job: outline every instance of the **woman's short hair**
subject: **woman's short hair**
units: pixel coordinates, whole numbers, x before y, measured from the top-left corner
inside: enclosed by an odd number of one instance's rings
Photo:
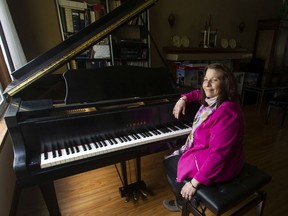
[[[214,63],[206,66],[203,75],[202,83],[208,69],[213,69],[222,74],[220,81],[221,81],[220,88],[220,92],[217,99],[217,106],[218,106],[225,101],[232,101],[234,102],[238,101],[239,103],[240,96],[238,92],[237,83],[234,75],[229,67],[223,64],[218,63]],[[202,104],[207,105],[205,101],[206,96],[202,85],[201,88],[201,98]]]

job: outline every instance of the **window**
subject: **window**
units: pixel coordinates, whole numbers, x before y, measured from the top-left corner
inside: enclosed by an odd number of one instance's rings
[[[12,77],[10,75],[11,72],[23,66],[27,62],[17,33],[7,4],[6,0],[0,0],[0,114],[3,114],[4,108],[6,101],[3,97],[3,91],[6,87],[11,81]]]
[[[0,74],[1,72],[0,77],[0,115],[1,117],[4,111],[5,111],[6,103],[6,102],[3,95],[3,87],[6,87],[8,83],[9,83],[11,79],[10,74],[7,67],[7,63],[6,63],[8,60],[7,55],[4,48],[6,43],[4,34],[1,23],[0,21]]]
[[[1,78],[0,87],[0,115],[1,117],[4,111],[6,106],[6,102],[3,96],[3,89],[2,84],[2,80]],[[2,79],[2,73],[8,72],[6,71],[1,69],[3,68],[7,68],[6,65],[6,64],[3,57],[2,52],[3,54],[2,49],[2,43],[0,45],[1,50],[0,63],[1,72],[0,70],[1,76],[0,76]],[[0,38],[1,40],[2,41],[2,38]]]

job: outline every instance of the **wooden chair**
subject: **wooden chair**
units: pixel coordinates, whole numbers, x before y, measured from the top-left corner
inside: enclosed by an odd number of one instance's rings
[[[206,210],[208,209],[216,215],[221,215],[228,211],[233,209],[235,211],[230,215],[242,215],[249,210],[256,207],[256,215],[261,216],[263,212],[265,203],[266,196],[265,192],[261,190],[266,184],[270,182],[271,176],[260,170],[256,167],[246,163],[239,176],[230,181],[218,183],[212,185],[207,187],[202,185],[197,191],[194,197],[191,201],[185,199],[182,209],[182,216],[187,216],[191,213],[196,216],[206,216]],[[248,202],[239,206],[241,202],[245,200],[250,197],[251,197]]]
[[[276,109],[281,110],[283,111],[281,123],[281,128],[283,127],[285,120],[288,108],[288,88],[284,88],[286,89],[281,89],[275,94],[273,98],[269,100],[268,105],[268,109],[266,117],[266,124],[268,124],[268,122],[271,112],[272,109]]]

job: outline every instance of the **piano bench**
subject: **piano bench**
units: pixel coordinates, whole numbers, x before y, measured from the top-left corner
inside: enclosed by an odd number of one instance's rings
[[[246,163],[243,169],[239,175],[230,181],[224,182],[216,183],[210,186],[201,186],[197,191],[193,199],[191,200],[185,200],[182,207],[182,216],[187,216],[191,213],[196,216],[205,216],[206,209],[209,209],[213,214],[217,215],[221,215],[230,210],[235,212],[228,215],[242,215],[249,210],[257,206],[256,210],[256,215],[260,216],[263,212],[266,197],[266,193],[260,190],[261,188],[271,181],[271,176],[260,170],[256,167],[252,165]]]

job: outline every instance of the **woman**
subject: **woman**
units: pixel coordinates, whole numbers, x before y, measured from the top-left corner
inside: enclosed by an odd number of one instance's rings
[[[244,164],[244,154],[242,145],[244,130],[244,120],[240,105],[239,96],[236,82],[234,76],[227,66],[219,64],[209,64],[204,71],[202,88],[182,95],[175,105],[173,111],[173,115],[178,119],[180,114],[185,115],[185,104],[194,101],[199,101],[201,105],[194,119],[192,130],[185,144],[181,148],[165,158],[164,165],[167,174],[168,180],[172,187],[176,200],[164,200],[163,204],[169,211],[180,211],[183,199],[191,199],[197,189],[202,185],[208,185],[214,182],[226,181],[231,179],[237,175],[241,170]]]

